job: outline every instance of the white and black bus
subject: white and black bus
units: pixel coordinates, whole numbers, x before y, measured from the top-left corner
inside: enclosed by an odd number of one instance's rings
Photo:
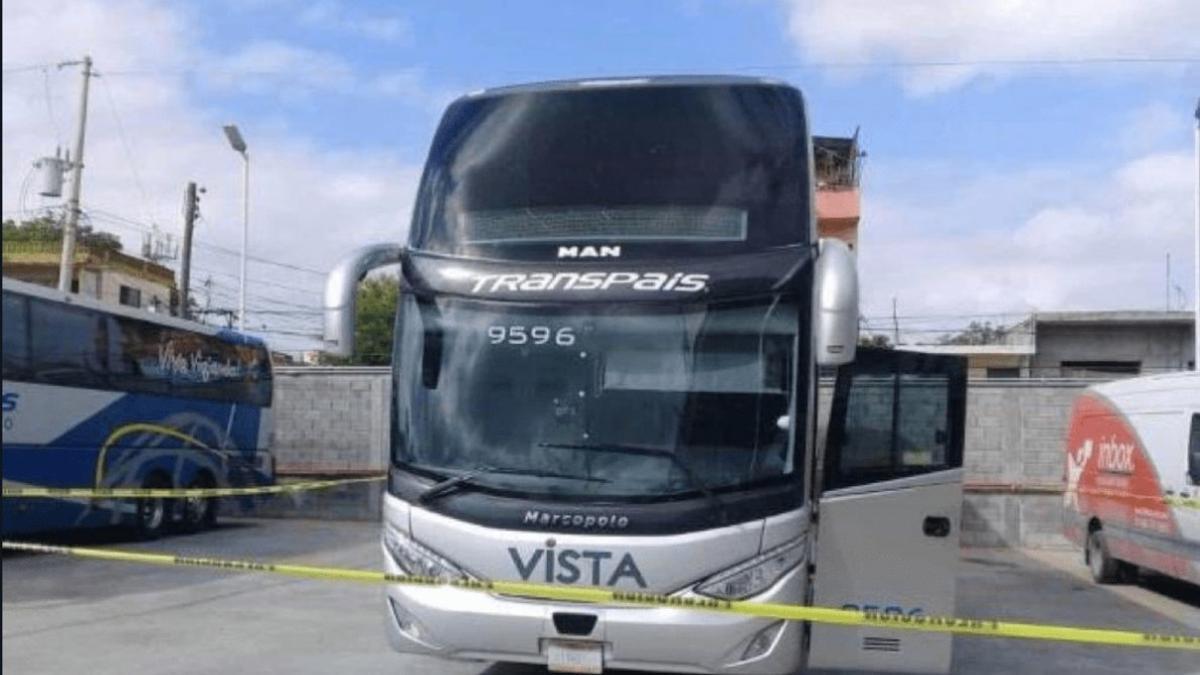
[[[371,268],[399,263],[402,269],[395,332],[391,466],[382,519],[387,570],[446,578],[503,579],[754,601],[866,608],[897,614],[950,614],[953,609],[960,509],[965,370],[955,358],[856,349],[858,310],[855,262],[844,244],[816,239],[811,139],[801,92],[782,83],[746,78],[671,78],[560,82],[486,90],[450,104],[432,143],[406,244],[369,246],[343,261],[326,282],[326,343],[331,352],[352,352],[355,285]],[[845,628],[668,609],[589,605],[397,585],[387,591],[387,629],[397,650],[447,657],[547,664],[551,669],[593,673],[607,667],[689,672],[786,673],[803,665],[944,671],[949,668],[950,636],[864,628]],[[818,365],[839,366],[826,448],[817,448]]]

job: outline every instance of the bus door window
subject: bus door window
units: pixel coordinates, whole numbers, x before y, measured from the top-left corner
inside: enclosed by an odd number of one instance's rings
[[[859,357],[839,379],[835,390],[825,463],[825,483],[828,490],[961,467],[962,450],[959,438],[964,401],[958,393],[965,376],[954,362],[916,353],[860,348]],[[834,420],[839,417],[843,422],[835,425]]]

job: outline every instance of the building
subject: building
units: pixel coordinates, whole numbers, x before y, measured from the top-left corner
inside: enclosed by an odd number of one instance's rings
[[[1006,377],[1063,378],[1107,378],[1188,370],[1194,367],[1194,320],[1191,312],[1145,311],[1076,311],[1072,312],[1038,312],[1010,328],[1001,343],[980,345],[921,345],[920,350],[967,355],[971,377],[1002,378]]]
[[[855,136],[846,138],[839,137],[813,136],[816,189],[816,207],[819,236],[837,238],[847,243],[852,250],[858,250],[858,229],[861,211],[860,180],[861,158],[863,154],[860,149],[856,130]]]
[[[174,272],[170,268],[111,249],[99,249],[79,242],[76,250],[71,288],[73,292],[106,302],[170,313],[175,292]],[[5,276],[47,286],[57,286],[61,252],[61,241],[12,241],[4,240],[3,245],[3,272]]]

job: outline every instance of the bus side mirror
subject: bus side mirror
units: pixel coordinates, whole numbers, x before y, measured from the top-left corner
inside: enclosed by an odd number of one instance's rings
[[[835,239],[823,238],[818,241],[818,253],[814,273],[814,347],[817,364],[821,366],[838,366],[852,362],[855,357],[858,335],[859,304],[856,265],[853,255],[845,243]]]
[[[324,329],[323,334],[325,351],[332,355],[342,357],[352,356],[355,349],[356,307],[358,283],[373,269],[402,262],[404,248],[397,244],[378,244],[357,249],[338,263],[327,276],[324,293]]]

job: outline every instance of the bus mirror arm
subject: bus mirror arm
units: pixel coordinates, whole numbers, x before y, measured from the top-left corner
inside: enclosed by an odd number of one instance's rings
[[[823,238],[818,241],[818,253],[814,273],[814,347],[817,364],[824,366],[838,366],[854,361],[858,337],[859,303],[856,264],[852,253],[845,243],[835,239]]]
[[[324,325],[323,338],[325,351],[333,356],[348,357],[354,353],[357,291],[359,282],[371,271],[380,267],[401,263],[404,248],[398,244],[378,244],[357,249],[338,263],[327,275],[324,292]]]

